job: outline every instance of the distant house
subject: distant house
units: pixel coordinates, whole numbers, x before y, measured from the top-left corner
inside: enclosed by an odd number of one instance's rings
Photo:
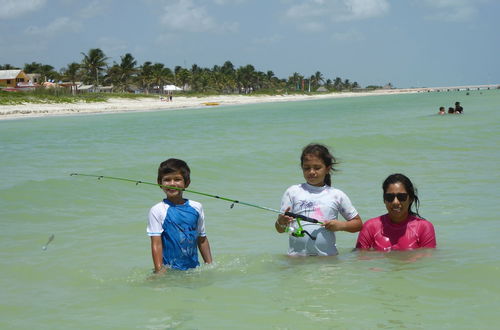
[[[328,89],[323,86],[319,87],[316,91],[317,92],[328,92]]]
[[[0,86],[5,87],[17,87],[17,84],[20,83],[28,82],[29,78],[22,70],[18,69],[16,70],[0,70]]]
[[[37,73],[32,73],[30,74],[26,74],[30,82],[36,84],[41,82],[41,74]]]

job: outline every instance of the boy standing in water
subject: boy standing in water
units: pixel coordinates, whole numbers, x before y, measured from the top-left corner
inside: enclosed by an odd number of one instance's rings
[[[212,260],[209,242],[205,232],[204,213],[201,203],[182,198],[183,189],[188,187],[190,183],[190,169],[184,161],[178,159],[170,158],[159,165],[157,182],[165,193],[167,197],[152,207],[149,212],[147,232],[151,239],[151,248],[154,267],[154,273],[164,273],[169,268],[181,270],[186,270],[199,266],[198,255],[199,250],[205,263],[210,264]]]

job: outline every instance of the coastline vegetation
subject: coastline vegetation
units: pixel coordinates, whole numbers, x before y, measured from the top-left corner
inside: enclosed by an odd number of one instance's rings
[[[93,92],[84,92],[74,88],[55,87],[51,88],[37,88],[33,91],[25,92],[0,92],[0,104],[45,103],[103,102],[112,97],[144,97],[168,93],[162,89],[166,85],[174,85],[180,87],[183,91],[175,91],[176,95],[191,96],[201,96],[227,94],[277,95],[288,94],[313,94],[320,91],[325,92],[332,92],[349,91],[360,87],[358,83],[338,77],[331,79],[325,78],[323,74],[318,71],[308,76],[296,72],[287,78],[278,78],[271,69],[265,72],[257,71],[254,66],[250,64],[236,68],[229,60],[220,65],[215,65],[211,68],[204,68],[194,64],[189,69],[177,65],[173,70],[160,63],[154,63],[147,61],[140,66],[130,52],[120,57],[120,63],[114,62],[110,64],[109,59],[100,48],[94,48],[85,53],[81,52],[82,58],[80,62],[73,62],[58,71],[51,65],[34,62],[25,64],[22,70],[28,74],[38,74],[40,78],[39,83],[52,82],[62,82],[75,86],[77,82],[95,86]],[[99,92],[99,86],[111,86],[112,93],[105,93]],[[0,70],[22,69],[8,64],[0,65]]]

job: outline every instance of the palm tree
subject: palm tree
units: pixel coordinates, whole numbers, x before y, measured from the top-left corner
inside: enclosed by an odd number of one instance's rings
[[[288,78],[288,85],[289,87],[294,89],[295,90],[300,90],[300,84],[304,77],[297,72],[294,72],[293,75]]]
[[[179,69],[175,76],[176,79],[176,83],[181,86],[184,89],[191,79],[191,74],[189,70],[184,68],[180,68],[182,69]]]
[[[121,62],[119,66],[120,78],[120,84],[124,92],[128,89],[131,82],[132,77],[136,74],[137,70],[135,66],[136,66],[137,62],[134,58],[130,53],[128,53],[121,57]]]
[[[148,61],[146,61],[139,69],[138,77],[137,78],[139,82],[139,85],[145,90],[146,94],[149,94],[149,90],[153,79],[152,74],[152,63]]]
[[[324,84],[324,79],[323,74],[319,71],[317,71],[312,78],[314,89],[317,89],[323,82]]]
[[[0,70],[11,70],[20,69],[9,64],[4,64],[6,65],[0,65]]]
[[[238,84],[239,87],[244,89],[246,94],[248,92],[250,88],[251,88],[255,89],[255,85],[257,80],[257,74],[254,67],[250,64],[243,67],[238,68],[236,71],[236,80]]]
[[[333,84],[334,89],[338,91],[342,90],[342,79],[340,77],[336,77]]]
[[[101,72],[104,71],[107,64],[106,62],[108,59],[100,48],[89,49],[88,54],[81,53],[84,57],[81,64],[82,68],[86,71],[87,76],[87,81],[92,81],[97,87],[99,84],[99,77]]]
[[[43,64],[41,63],[33,62],[29,64],[27,63],[25,64],[23,70],[26,73],[36,73],[40,74],[42,82],[43,81],[45,81],[53,79],[59,79],[59,74],[53,69],[55,68],[50,65]]]
[[[71,90],[73,95],[76,94],[77,90],[76,81],[78,80],[79,74],[80,64],[75,62],[73,62],[69,64],[68,63],[67,67],[62,70],[63,77],[71,82],[74,87],[74,89],[72,86]]]
[[[164,67],[164,64],[160,63],[156,63],[152,66],[151,71],[152,83],[157,86],[158,86],[160,95],[162,92],[163,94],[163,87],[165,83],[172,82],[173,80],[173,74],[171,70],[171,69]]]

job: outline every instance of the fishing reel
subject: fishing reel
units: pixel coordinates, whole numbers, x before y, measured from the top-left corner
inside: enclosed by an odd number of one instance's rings
[[[298,237],[303,237],[306,235],[312,240],[316,240],[316,237],[314,237],[305,230],[302,227],[299,219],[296,219],[297,223],[296,224],[292,222],[286,229],[286,230],[291,236]]]

